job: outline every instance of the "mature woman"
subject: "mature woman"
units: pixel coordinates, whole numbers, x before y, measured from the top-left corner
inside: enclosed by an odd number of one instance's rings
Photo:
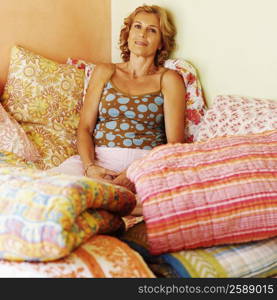
[[[123,62],[114,64],[100,64],[95,67],[90,82],[82,110],[78,130],[78,148],[79,154],[78,158],[82,173],[89,177],[109,181],[115,184],[124,186],[134,191],[134,187],[126,177],[126,169],[132,161],[146,154],[153,148],[161,144],[184,142],[185,110],[185,87],[182,79],[175,71],[164,68],[163,64],[175,46],[175,28],[168,15],[164,9],[158,6],[143,6],[139,7],[126,18],[120,34],[120,46]]]
[[[87,176],[94,178],[110,179],[113,183],[133,188],[126,177],[125,170],[134,159],[144,155],[154,147],[162,144],[184,142],[185,110],[185,88],[182,79],[175,71],[164,68],[163,64],[174,47],[175,28],[165,10],[159,6],[140,6],[124,20],[124,25],[120,34],[120,46],[123,63],[113,64],[101,64],[96,66],[91,79],[86,98],[84,103],[78,130],[78,150]]]

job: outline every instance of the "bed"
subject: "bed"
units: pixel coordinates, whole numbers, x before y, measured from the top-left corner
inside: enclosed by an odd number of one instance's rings
[[[129,216],[136,203],[135,195],[121,187],[92,180],[86,177],[66,175],[49,170],[76,153],[76,132],[79,114],[94,64],[71,58],[64,64],[57,63],[20,46],[13,46],[11,56],[8,78],[1,101],[0,182],[0,277],[138,277],[271,277],[277,275],[277,136],[277,105],[275,101],[230,95],[219,95],[211,108],[207,108],[200,82],[195,68],[183,59],[169,59],[164,65],[180,73],[186,86],[187,122],[185,144],[165,145],[155,148],[146,158],[134,162],[128,169],[128,176],[136,184],[137,196],[143,205],[143,216]]]

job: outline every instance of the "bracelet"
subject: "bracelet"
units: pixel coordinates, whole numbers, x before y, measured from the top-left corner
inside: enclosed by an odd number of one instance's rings
[[[84,174],[86,176],[87,176],[87,172],[90,167],[95,165],[93,164],[95,163],[90,163],[85,167]]]

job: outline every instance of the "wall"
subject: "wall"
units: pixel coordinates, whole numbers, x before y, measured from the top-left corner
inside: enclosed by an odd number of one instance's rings
[[[69,57],[82,58],[92,62],[105,61],[107,62],[111,60],[111,23],[110,0],[8,0],[0,0],[0,34],[1,38],[0,49],[0,94],[6,79],[8,69],[10,48],[16,44],[21,45],[44,56],[59,62],[64,62]]]
[[[211,104],[215,95],[227,93],[258,97],[277,99],[276,77],[277,71],[277,40],[275,32],[277,27],[277,19],[274,14],[277,9],[277,0],[151,0],[78,0],[0,0],[0,94],[6,79],[8,69],[10,48],[15,44],[19,44],[47,57],[63,63],[67,57],[76,57],[95,62],[121,61],[118,46],[118,38],[123,19],[136,7],[144,3],[161,5],[169,9],[174,16],[178,30],[177,39],[178,47],[173,56],[183,58],[192,62],[198,70],[208,102]]]
[[[118,47],[119,32],[124,18],[135,8],[143,3],[160,5],[168,8],[175,18],[178,31],[177,40],[178,48],[173,57],[179,57],[189,60],[198,70],[209,105],[217,94],[232,94],[277,99],[276,75],[277,71],[277,40],[276,36],[277,20],[276,16],[277,6],[277,0],[158,0],[154,1],[136,0],[112,0],[112,58],[114,62],[120,61],[120,53]]]

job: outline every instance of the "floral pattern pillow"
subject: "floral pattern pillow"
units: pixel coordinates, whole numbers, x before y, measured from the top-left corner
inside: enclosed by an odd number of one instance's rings
[[[242,135],[263,132],[269,130],[277,129],[277,101],[232,95],[218,95],[215,99],[212,107],[206,112],[199,129],[196,139],[196,141],[206,140],[207,139],[220,136],[237,135]]]
[[[96,65],[92,63],[88,63],[85,61],[80,59],[76,59],[68,58],[66,63],[74,66],[85,71],[84,83],[83,98],[83,102],[84,100],[88,86],[90,79],[91,76],[95,66]]]
[[[206,103],[202,89],[201,84],[199,79],[195,68],[191,64],[184,60],[180,59],[168,59],[165,63],[164,67],[175,70],[182,76],[186,89],[186,94],[185,98],[186,104],[186,135],[186,142],[193,142],[195,139],[201,121],[207,108]],[[73,65],[81,69],[85,69],[84,96],[85,96],[89,81],[95,65],[91,63],[88,63],[83,60],[68,58],[67,63]]]
[[[29,161],[37,161],[40,157],[38,151],[34,145],[29,139],[25,132],[21,127],[16,120],[11,117],[0,104],[0,149],[5,151],[14,153],[18,156]]]
[[[36,145],[41,157],[37,164],[38,168],[45,169],[54,167],[60,164],[67,158],[77,153],[76,142],[76,132],[79,120],[79,114],[82,104],[84,85],[84,71],[67,64],[60,64],[30,51],[19,46],[14,46],[11,51],[11,57],[8,78],[4,89],[3,98],[3,106],[19,123],[25,131],[32,142]]]

